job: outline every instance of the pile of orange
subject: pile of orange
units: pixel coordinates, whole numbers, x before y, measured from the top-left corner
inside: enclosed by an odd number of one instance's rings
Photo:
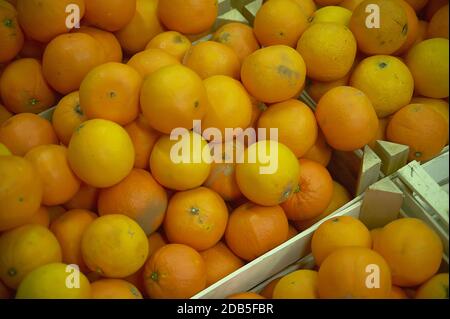
[[[349,192],[334,179],[327,168],[334,151],[354,151],[382,139],[410,146],[410,160],[426,161],[437,155],[448,142],[448,31],[448,4],[443,1],[365,0],[357,1],[267,0],[257,12],[253,26],[235,22],[218,26],[219,5],[217,0],[15,0],[0,0],[0,297],[45,298],[189,298],[310,227],[352,200]],[[259,141],[218,140],[209,129],[216,128],[224,135],[228,129],[257,129]],[[381,28],[366,29],[365,9],[368,3],[380,5],[383,22]],[[63,282],[69,264],[79,265],[82,290],[72,291]],[[169,134],[184,131],[183,141],[188,143],[188,161],[175,161],[179,144]],[[67,5],[78,7],[81,27],[72,29],[67,26]],[[317,100],[315,111],[298,98],[306,91]],[[300,274],[310,289],[317,279],[316,273]],[[269,155],[271,166],[261,157],[251,162],[254,153]],[[38,114],[53,108],[51,122]],[[381,260],[375,252],[369,252],[366,260]],[[208,41],[193,41],[211,33]],[[230,155],[226,150],[240,151],[238,156]],[[393,276],[407,272],[401,266]],[[195,121],[202,121],[202,128],[194,127]],[[277,141],[270,133],[277,128]],[[413,284],[422,284],[428,275]]]

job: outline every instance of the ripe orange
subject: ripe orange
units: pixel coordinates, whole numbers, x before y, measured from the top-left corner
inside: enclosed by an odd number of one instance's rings
[[[137,0],[87,0],[86,3],[86,9],[85,18],[87,22],[101,29],[112,32],[120,30],[128,24],[132,19],[136,11],[137,4]]]
[[[316,11],[317,7],[316,2],[315,4],[314,0],[294,0],[301,8],[303,12],[307,15],[308,18],[312,16],[315,11]]]
[[[413,46],[421,42],[426,40],[427,38],[428,23],[427,21],[419,20],[419,27],[417,36],[416,41],[415,41]]]
[[[79,94],[81,107],[89,119],[94,119],[98,118],[112,121],[124,126],[134,121],[137,117],[139,113],[139,97],[142,80],[137,71],[129,66],[115,62],[111,62],[99,66],[91,70],[86,76],[81,83]]]
[[[306,68],[305,63],[301,55],[297,51],[287,46],[277,45],[258,50],[251,54],[244,60],[241,71],[242,82],[251,95],[259,101],[267,103],[275,103],[285,101],[299,95],[305,83],[306,73]]]
[[[326,82],[314,80],[309,80],[306,86],[306,90],[309,95],[314,101],[318,102],[326,93],[332,89],[340,86],[344,86],[348,85],[350,77],[350,76],[352,72],[350,72],[345,76],[337,80],[333,81],[328,81]]]
[[[391,290],[390,299],[408,299],[406,292],[402,289],[396,286],[392,286]]]
[[[144,271],[145,289],[150,298],[155,299],[162,299],[166,298],[175,299],[184,299],[192,297],[206,287],[206,267],[202,257],[199,253],[189,246],[177,244],[172,244],[164,246],[160,249],[147,261]]]
[[[287,275],[282,278],[276,285],[273,292],[273,299],[318,299],[318,272],[311,270],[298,270]]]
[[[151,153],[155,144],[158,139],[160,134],[158,132],[151,128],[146,119],[140,114],[138,118],[133,122],[124,127],[131,139],[134,146],[135,152],[135,160],[134,167],[136,168],[147,169],[149,166],[149,161]]]
[[[158,34],[164,31],[163,27],[159,21],[157,12],[159,0],[137,0],[136,5],[136,11],[132,20],[124,27],[117,32],[115,34],[120,43],[123,50],[129,54],[134,54],[144,50],[149,41]]]
[[[79,178],[86,183],[92,186],[100,188],[110,187],[116,184],[126,177],[132,169],[134,164],[134,148],[130,138],[126,131],[119,125],[110,121],[97,119],[98,120],[90,120],[80,125],[76,130],[69,145],[68,158],[72,169]],[[109,154],[106,158],[104,154]]]
[[[56,100],[55,94],[45,81],[42,71],[41,63],[37,60],[33,59],[19,59],[9,64],[5,69],[0,79],[0,96],[6,108],[13,113],[39,113],[53,106]]]
[[[165,220],[164,221],[164,232],[168,239],[172,243],[185,244],[199,251],[205,250],[215,246],[224,235],[228,220],[228,210],[224,201],[216,192],[204,187],[177,193],[170,199]]]
[[[66,23],[68,16],[66,9],[71,4],[75,5],[79,8],[80,18],[81,20],[84,16],[85,12],[85,2],[91,2],[93,1],[75,0],[49,0],[45,1],[35,0],[18,0],[16,6],[18,13],[18,17],[20,25],[27,36],[32,39],[43,43],[47,43],[58,35],[69,32]]]
[[[263,112],[258,121],[258,128],[266,129],[267,138],[269,138],[269,130],[273,128],[278,129],[278,141],[289,147],[296,157],[302,157],[316,142],[318,134],[318,126],[313,111],[305,104],[297,100],[290,100],[280,103],[271,105],[267,110]]]
[[[42,204],[49,206],[54,206],[62,204],[71,199],[78,191],[80,187],[80,181],[72,171],[68,163],[67,148],[59,145],[43,145],[34,148],[27,153],[25,158],[32,163],[40,176],[43,183],[43,193]]]
[[[0,126],[7,120],[13,116],[13,114],[2,105],[0,103]]]
[[[102,48],[104,52],[104,56],[105,58],[104,62],[122,62],[123,55],[121,46],[118,40],[114,34],[97,28],[86,26],[82,26],[75,32],[79,32],[87,34],[91,36],[98,41]]]
[[[224,131],[228,128],[236,129],[240,128],[245,130],[250,124],[252,113],[252,107],[251,100],[246,90],[240,82],[230,77],[221,75],[217,75],[208,78],[203,82],[208,96],[209,103],[209,107],[205,116],[202,122],[202,128],[206,130],[209,128],[215,128],[220,130],[223,137],[227,133]],[[207,132],[205,130],[204,137],[207,138]]]
[[[91,284],[91,298],[94,299],[143,299],[141,292],[133,285],[127,281],[119,279],[101,279]]]
[[[161,49],[148,49],[138,53],[131,57],[127,64],[132,67],[144,78],[148,75],[166,66],[177,64],[180,62],[176,58]]]
[[[201,42],[191,47],[187,52],[183,60],[183,64],[193,70],[203,79],[205,79],[215,75],[224,75],[229,76],[238,80],[240,79],[240,72],[241,64],[238,56],[233,49],[221,43],[212,41],[208,41],[204,42]]]
[[[226,299],[240,299],[242,300],[247,299],[254,300],[263,299],[267,299],[256,293],[250,292],[245,292],[243,293],[237,293],[227,297]]]
[[[232,48],[238,56],[241,62],[242,63],[247,56],[260,49],[260,45],[257,40],[251,27],[245,24],[236,22],[234,23],[228,23],[224,25],[215,32],[212,39],[214,41],[219,42]]]
[[[366,299],[387,299],[390,295],[392,285],[391,280],[391,273],[388,265],[382,256],[368,248],[358,247],[348,247],[340,249],[329,255],[322,264],[319,271],[318,280],[318,289],[320,298],[325,299],[341,299],[345,298]],[[372,285],[376,285],[377,289],[373,289]]]
[[[97,201],[99,189],[89,185],[82,183],[79,190],[69,201],[64,204],[64,207],[68,210],[77,209],[81,209],[93,211],[97,211]]]
[[[184,56],[191,46],[191,41],[187,37],[180,33],[175,31],[167,31],[159,34],[154,37],[147,45],[145,49],[161,49],[167,53],[175,57],[180,62],[183,60]]]
[[[282,204],[282,206],[288,218],[293,221],[304,220],[308,220],[316,217],[322,213],[327,208],[331,201],[333,194],[333,180],[328,170],[321,165],[313,161],[304,159],[299,159],[300,171],[300,176],[292,197]]]
[[[84,33],[71,33],[61,35],[53,39],[47,46],[44,53],[42,62],[43,64],[43,73],[46,80],[56,91],[62,94],[67,94],[72,92],[78,90],[83,79],[89,72],[92,69],[105,61],[104,52],[99,42],[89,35]]]
[[[366,54],[371,55],[379,54],[390,55],[400,50],[407,40],[409,31],[408,24],[408,17],[404,6],[399,1],[385,0],[364,0],[361,4],[356,7],[350,21],[350,28],[354,35],[357,41],[359,50]],[[379,9],[380,21],[378,26],[374,24],[374,27],[369,28],[367,25],[368,20],[372,23],[376,23],[376,19],[372,18],[366,10],[371,5],[377,5]]]
[[[331,202],[328,206],[321,214],[314,218],[308,220],[302,221],[296,221],[295,224],[296,228],[300,231],[304,231],[321,220],[333,213],[346,204],[351,201],[351,197],[348,191],[340,184],[333,180],[333,194]]]
[[[301,158],[314,161],[320,164],[325,167],[327,167],[331,160],[332,154],[332,149],[327,143],[323,134],[321,130],[318,130],[318,135],[315,143]]]
[[[14,154],[20,156],[24,156],[28,151],[37,146],[51,144],[57,144],[58,140],[50,122],[34,114],[28,113],[21,113],[10,118],[0,126],[0,143],[2,143]]]
[[[61,261],[61,248],[55,236],[46,228],[40,225],[27,225],[13,229],[3,234],[0,238],[0,279],[10,288],[16,289],[28,273],[41,266],[49,263]]]
[[[300,37],[309,26],[308,17],[303,11],[301,6],[297,4],[295,0],[272,0],[265,3],[256,14],[254,22],[254,32],[260,44],[266,47],[273,45],[286,45],[294,48]]]
[[[417,38],[419,34],[419,20],[414,9],[404,0],[396,0],[402,5],[406,13],[408,22],[407,27],[408,27],[406,40],[402,46],[398,51],[393,54],[397,55],[401,55],[405,53],[414,45]]]
[[[151,126],[155,129],[163,133],[170,134],[174,128],[180,128],[193,129],[193,120],[201,120],[205,115],[207,111],[209,103],[206,91],[201,79],[195,72],[184,66],[180,65],[171,65],[158,70],[149,75],[144,81],[141,91],[140,102],[143,114]]]
[[[148,258],[149,258],[157,251],[164,246],[168,244],[161,234],[162,233],[157,232],[153,232],[148,238],[149,249],[149,253]]]
[[[155,179],[162,185],[173,190],[183,191],[199,187],[206,181],[210,173],[212,160],[207,142],[197,133],[192,132],[181,135],[181,141],[171,141],[169,135],[162,136],[154,146],[150,159],[150,169]],[[178,153],[171,154],[176,150],[180,150],[180,147],[187,153],[180,156],[174,156],[178,158],[172,158],[174,154],[181,155]],[[194,148],[199,145],[200,149]]]
[[[218,14],[218,5],[217,0],[159,0],[158,12],[160,20],[168,29],[180,32],[186,34],[199,34],[209,30],[213,25]]]
[[[265,207],[256,205],[249,202],[234,210],[230,216],[225,235],[226,242],[229,248],[239,257],[247,261],[251,261],[271,250],[287,240],[288,236],[288,222],[283,210],[280,206]]]
[[[444,38],[449,39],[449,4],[447,4],[440,8],[433,16],[428,26],[427,35],[428,38]]]
[[[244,262],[233,253],[223,242],[218,242],[215,246],[208,249],[200,253],[205,262],[206,267],[207,279],[206,286],[210,286],[242,267],[244,266]]]
[[[415,97],[411,100],[411,104],[422,104],[430,108],[431,108],[443,116],[444,119],[447,124],[447,127],[449,127],[449,104],[445,100],[437,99],[425,98],[419,97]],[[447,142],[448,144],[448,139]]]
[[[443,249],[443,245],[439,236],[421,220],[413,218],[405,218],[394,221],[385,226],[374,243],[374,250],[384,257],[389,265],[392,275],[393,284],[402,287],[413,287],[422,284],[436,274],[442,262]]]
[[[360,148],[364,146],[372,140],[376,133],[379,125],[376,113],[369,99],[364,93],[357,89],[350,87],[345,86],[332,89],[322,97],[318,104],[316,112],[316,117],[320,127],[329,145],[335,149],[343,151],[352,151]]]
[[[84,262],[82,257],[81,244],[82,236],[87,228],[98,216],[89,210],[76,209],[68,211],[57,218],[51,223],[50,229],[57,239],[62,249],[62,261],[65,263],[78,265],[81,272],[87,272],[88,269]]]
[[[314,256],[316,262],[319,267],[330,254],[342,248],[355,246],[356,247],[372,248],[372,243],[371,234],[365,225],[357,219],[349,216],[341,216],[328,220],[320,225],[313,235],[311,246],[313,256]]]
[[[445,119],[439,113],[423,104],[410,104],[399,110],[393,117],[389,123],[387,129],[387,139],[392,142],[410,146],[409,160],[416,160],[422,162],[428,161],[440,153],[446,144],[448,139],[448,128]]]
[[[415,297],[417,299],[448,299],[449,297],[448,289],[449,285],[449,273],[442,273],[444,274],[439,274],[433,277],[423,284],[419,288]]]
[[[348,26],[353,12],[341,6],[327,6],[318,9],[309,19],[311,24],[320,23],[334,23],[346,26]]]
[[[148,236],[158,229],[161,225],[165,216],[167,205],[167,194],[163,187],[156,182],[149,172],[141,169],[133,169],[129,175],[119,183],[112,187],[101,190],[98,199],[98,209],[99,215],[120,214],[126,215],[136,221]]]
[[[24,36],[19,25],[17,17],[17,12],[15,7],[5,1],[0,1],[0,20],[2,23],[0,26],[0,63],[8,62],[14,58],[21,50],[24,44]]]
[[[378,55],[364,59],[355,69],[350,80],[350,85],[355,88],[360,90],[366,94],[371,101],[374,108],[379,118],[386,117],[394,113],[409,103],[413,95],[414,89],[414,80],[412,75],[407,66],[399,59],[395,57],[383,55]]]
[[[88,119],[85,114],[80,105],[79,98],[79,92],[77,91],[69,94],[62,98],[57,105],[53,113],[52,120],[53,127],[58,138],[65,146],[69,145],[72,136],[76,128]]]
[[[83,259],[90,270],[94,271],[105,277],[112,278],[123,278],[133,274],[139,270],[144,264],[148,255],[148,241],[144,232],[136,222],[124,215],[107,215],[98,218],[91,223],[83,233],[81,245]]]
[[[318,23],[312,25],[306,30],[298,42],[297,46],[297,50],[302,56],[307,66],[307,74],[310,78],[321,81],[333,81],[342,78],[348,74],[354,63],[356,56],[357,48],[356,41],[351,31],[345,26],[332,23]]]

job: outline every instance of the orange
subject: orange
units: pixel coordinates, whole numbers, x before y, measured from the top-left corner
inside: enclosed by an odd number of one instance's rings
[[[143,299],[142,295],[138,289],[133,285],[125,280],[117,279],[102,279],[95,282],[91,284],[91,298],[94,299]]]
[[[76,31],[87,34],[91,36],[98,41],[102,48],[104,52],[104,56],[105,58],[104,62],[122,62],[123,55],[121,46],[118,40],[114,34],[97,28],[86,26],[82,26]]]
[[[2,105],[0,103],[0,126],[7,120],[13,116],[13,114]]]
[[[313,111],[305,104],[297,100],[289,100],[284,102],[272,105],[265,111],[261,115],[258,121],[258,129],[266,129],[267,137],[269,134],[269,130],[273,128],[278,129],[278,141],[290,148],[296,157],[302,157],[316,142],[318,134],[318,126]]]
[[[388,265],[384,259],[378,253],[367,248],[359,247],[347,247],[340,249],[329,255],[322,264],[319,271],[318,280],[318,285],[319,297],[322,299],[373,299],[385,299],[389,298],[392,286],[391,279],[391,273]]]
[[[62,248],[62,261],[65,263],[78,265],[80,271],[84,272],[89,271],[85,264],[82,257],[81,244],[82,236],[87,228],[98,216],[89,210],[76,209],[68,211],[57,218],[51,223],[50,229],[57,239]]]
[[[199,187],[205,182],[209,175],[211,170],[211,160],[210,151],[207,142],[198,134],[193,132],[185,133],[180,136],[180,141],[171,141],[169,136],[162,136],[154,146],[150,159],[150,168],[154,178],[162,185],[172,190],[183,191]],[[175,151],[180,149],[183,153],[181,156],[175,155]]]
[[[136,11],[137,4],[137,0],[87,0],[86,3],[86,9],[85,18],[87,22],[101,29],[112,32],[117,31],[125,27],[132,19]]]
[[[340,184],[333,180],[333,194],[332,199],[330,203],[326,209],[318,216],[312,219],[307,220],[303,221],[296,221],[295,224],[296,228],[300,231],[304,231],[321,220],[333,213],[346,204],[351,201],[351,197],[348,191]]]
[[[180,62],[174,57],[161,49],[148,49],[138,53],[131,57],[127,64],[132,67],[144,78],[148,75],[166,66],[177,64]]]
[[[373,139],[378,129],[378,118],[370,100],[362,91],[351,87],[344,86],[335,88],[326,93],[319,102],[317,107],[316,114],[317,121],[329,145],[335,149],[343,151],[352,151],[363,147]]]
[[[256,205],[252,203],[248,202],[235,210],[231,213],[225,235],[226,242],[229,248],[239,257],[247,261],[252,261],[286,241],[288,236],[288,222],[283,210],[280,206],[265,207]]]
[[[217,0],[159,0],[158,12],[160,20],[168,29],[180,32],[186,34],[199,34],[209,30],[215,22],[218,12],[218,5]]]
[[[293,196],[288,199],[282,206],[288,218],[295,221],[301,220],[308,220],[316,217],[324,211],[330,203],[333,195],[333,180],[328,170],[321,165],[313,161],[304,159],[299,159],[300,171],[300,176],[296,187]]]
[[[318,102],[326,93],[332,89],[340,86],[344,86],[348,85],[351,73],[350,71],[346,76],[337,80],[324,82],[315,80],[310,80],[306,86],[306,90],[310,97],[316,102]]]
[[[134,148],[131,139],[125,130],[116,123],[105,120],[98,119],[96,120],[90,120],[80,125],[76,130],[69,145],[68,154],[69,162],[72,169],[79,178],[86,183],[92,186],[100,188],[110,187],[116,184],[126,177],[132,169],[134,164]],[[105,158],[105,154],[109,154]]]
[[[270,283],[266,285],[262,291],[260,293],[261,296],[268,299],[273,299],[273,292],[278,282],[283,278],[281,277],[271,281]]]
[[[445,98],[449,96],[449,39],[435,38],[433,39],[426,40],[414,46],[407,54],[405,61],[413,76],[415,81],[415,89],[418,94],[426,97],[435,98]]]
[[[67,95],[60,100],[55,109],[52,116],[52,121],[53,127],[58,138],[64,145],[69,145],[72,136],[76,128],[88,119],[85,114],[80,105],[79,96],[79,92],[75,91]]]
[[[428,38],[444,38],[449,39],[449,3],[439,9],[433,16],[428,26],[427,35]]]
[[[0,63],[8,62],[14,58],[21,50],[24,44],[24,36],[19,25],[17,17],[17,12],[15,8],[10,4],[5,1],[0,1],[0,19],[2,23],[0,27]]]
[[[51,41],[47,46],[44,52],[42,63],[43,63],[43,73],[46,80],[53,89],[62,94],[67,94],[72,92],[78,90],[83,79],[93,68],[103,63],[105,59],[103,51],[99,42],[89,35],[84,33],[72,33],[58,36]]]
[[[317,10],[309,19],[311,24],[318,23],[334,23],[342,25],[348,26],[353,12],[341,6],[326,6]]]
[[[98,209],[99,215],[120,214],[126,215],[136,221],[148,236],[157,230],[163,221],[167,207],[167,194],[163,187],[156,182],[149,172],[141,169],[133,169],[129,175],[119,183],[110,188],[101,189],[98,200]]]
[[[240,128],[244,130],[250,125],[252,114],[252,105],[250,97],[242,84],[238,81],[230,77],[221,75],[217,75],[208,78],[203,82],[208,96],[209,103],[209,107],[205,116],[202,122],[202,126],[204,130],[204,137],[208,138],[206,129],[211,128],[219,129],[224,137],[226,133],[226,129],[236,129]]]
[[[137,168],[145,169],[149,167],[149,161],[151,153],[155,144],[158,139],[160,134],[156,131],[150,127],[145,118],[140,114],[138,118],[133,122],[124,127],[131,139],[134,146],[136,157],[135,155],[135,160],[134,167]]]
[[[418,34],[416,40],[414,44],[415,45],[427,39],[428,22],[421,20],[419,20]]]
[[[41,63],[37,60],[33,59],[19,59],[9,64],[5,69],[0,79],[0,96],[6,108],[13,113],[39,113],[53,106],[56,101],[56,95],[46,82],[43,75]]]
[[[93,1],[75,0],[48,0],[44,1],[38,0],[18,0],[16,5],[18,13],[18,17],[20,25],[27,36],[32,39],[43,43],[47,43],[58,35],[69,32],[66,23],[69,14],[66,10],[69,5],[75,5],[79,8],[80,19],[84,18],[85,10],[85,2],[91,2]]]
[[[345,26],[332,23],[317,23],[312,25],[304,32],[297,44],[297,50],[302,56],[307,66],[307,76],[315,80],[324,81],[333,81],[342,78],[348,74],[352,67],[356,57],[357,47],[355,39],[351,31]]]
[[[61,261],[61,248],[55,236],[46,228],[40,225],[26,225],[4,233],[0,238],[0,279],[10,288],[16,289],[28,273],[41,266],[47,264]]]
[[[350,86],[360,90],[366,94],[371,101],[379,118],[386,117],[394,113],[409,103],[413,95],[414,89],[414,80],[412,75],[407,66],[399,59],[395,57],[383,55],[378,55],[364,59],[355,69],[350,80]]]
[[[356,8],[363,0],[344,0],[338,5],[352,11],[353,12]]]
[[[159,34],[152,38],[145,48],[146,50],[151,49],[161,49],[167,53],[175,57],[180,62],[183,60],[184,56],[191,46],[191,41],[187,37],[180,33],[175,31],[167,31]]]
[[[267,103],[275,103],[285,101],[299,95],[305,83],[306,73],[306,68],[305,63],[301,55],[297,51],[287,46],[277,45],[257,50],[246,58],[243,63],[241,73],[242,82],[251,95],[259,101]]]
[[[404,6],[399,1],[385,0],[364,0],[361,4],[356,7],[350,21],[350,28],[354,35],[357,41],[359,50],[366,54],[371,55],[379,54],[390,55],[400,50],[407,40],[409,31],[408,22],[408,16]],[[376,25],[377,20],[372,17],[375,13],[366,11],[369,5],[377,5],[379,9],[379,25]],[[367,22],[371,24],[370,29],[367,25]]]
[[[109,278],[123,278],[133,274],[139,270],[144,264],[148,255],[148,241],[144,232],[136,222],[124,215],[107,215],[98,218],[91,223],[86,229],[83,234],[81,243],[82,257],[89,269]]]
[[[297,4],[295,0],[272,0],[265,3],[256,14],[254,22],[254,32],[260,44],[266,47],[273,45],[286,45],[294,48],[300,37],[309,26],[308,17],[303,11],[301,6]]]
[[[83,209],[93,211],[97,211],[97,200],[99,191],[100,190],[96,188],[83,183],[82,183],[79,190],[69,201],[64,204],[64,207],[69,210],[74,209]]]
[[[150,258],[154,253],[167,244],[166,240],[163,237],[159,232],[153,232],[148,238],[149,249],[149,253],[148,258]]]
[[[98,118],[112,121],[121,125],[125,125],[131,123],[138,117],[139,111],[139,98],[142,81],[138,73],[132,67],[122,64],[114,62],[110,62],[99,66],[91,70],[86,76],[81,83],[79,94],[80,98],[80,105],[88,118],[93,119]]]
[[[183,299],[190,298],[202,290],[206,287],[206,265],[199,253],[189,246],[177,244],[171,244],[165,246],[160,249],[147,261],[144,271],[145,289],[150,298],[155,299]]]
[[[405,53],[414,45],[417,38],[419,34],[419,21],[415,11],[405,0],[396,0],[402,5],[404,9],[407,16],[408,22],[408,31],[406,40],[402,46],[398,51],[393,54],[400,55]]]
[[[444,274],[439,274],[433,277],[423,284],[419,288],[415,297],[417,299],[448,299],[449,297],[448,289],[449,285],[449,273],[442,273]]]
[[[429,0],[428,4],[425,9],[425,17],[427,21],[430,21],[434,15],[440,8],[448,3],[448,0]],[[406,0],[409,1],[417,1],[415,0]],[[425,0],[416,0],[419,1],[427,1]]]
[[[408,299],[406,292],[402,289],[396,286],[392,286],[391,290],[390,299]]]
[[[263,299],[267,299],[256,293],[250,292],[245,292],[243,293],[237,293],[229,296],[225,299],[240,299],[242,300],[247,299],[254,300]]]
[[[50,216],[49,211],[45,206],[41,206],[35,214],[29,219],[28,224],[35,224],[43,226],[47,228],[49,228],[50,222]]]
[[[422,162],[428,161],[440,153],[446,144],[448,139],[448,128],[444,117],[432,109],[423,104],[410,104],[398,111],[391,120],[387,128],[387,139],[392,142],[410,146],[409,160],[416,160]]]
[[[436,274],[442,262],[443,249],[443,245],[439,236],[421,220],[413,218],[403,218],[390,223],[384,227],[374,244],[374,250],[385,258],[391,270],[393,284],[402,287],[413,287],[422,284]]]
[[[431,108],[436,111],[441,115],[442,115],[447,124],[447,128],[449,125],[449,106],[448,102],[445,101],[440,99],[434,99],[418,97],[414,97],[411,101],[411,103],[416,104],[423,104],[428,107]]]
[[[339,4],[339,3],[343,1],[341,0],[314,0],[317,5],[322,6],[327,6]]]
[[[383,141],[387,140],[386,134],[388,123],[389,125],[389,118],[382,118],[384,119],[379,119],[379,125],[378,130],[376,135],[372,140],[372,141],[367,144],[373,149],[375,149],[376,141],[381,140],[379,141]]]
[[[36,146],[50,144],[57,144],[58,140],[50,122],[34,114],[28,113],[21,113],[23,114],[18,114],[10,118],[0,126],[0,143],[3,143],[14,155],[23,156],[30,150]]]
[[[129,54],[134,54],[144,50],[149,41],[158,34],[164,31],[162,26],[159,21],[157,13],[159,0],[136,0],[136,11],[132,20],[124,27],[117,32],[115,34],[120,43],[123,50]]]
[[[330,163],[332,156],[332,149],[327,143],[323,134],[319,129],[318,131],[318,135],[315,143],[301,158],[311,160],[320,164],[325,167]]]
[[[244,266],[244,262],[230,251],[224,243],[220,242],[214,246],[200,253],[205,262],[206,268],[207,277],[206,286],[210,286],[242,267]]]
[[[273,299],[318,299],[318,274],[316,271],[308,270],[298,270],[287,275],[282,278],[277,284],[274,289],[273,294]]]
[[[312,253],[318,266],[320,266],[329,255],[338,250],[345,247],[355,247],[372,248],[372,242],[371,235],[367,227],[362,222],[355,218],[350,216],[340,216],[326,221],[316,230],[313,236],[311,245]]]
[[[64,203],[71,199],[78,191],[80,187],[80,181],[72,171],[68,163],[67,148],[59,145],[43,145],[32,149],[26,154],[25,158],[31,162],[40,176],[44,186],[42,202],[44,205],[53,206],[59,205]]]
[[[202,251],[210,248],[216,245],[223,236],[228,222],[228,209],[223,199],[215,192],[207,188],[201,187],[192,190],[176,193],[170,200],[168,205],[166,218],[164,220],[164,230],[169,242],[188,245],[198,251]]]
[[[215,32],[213,36],[212,40],[226,45],[233,49],[238,56],[241,62],[249,55],[259,49],[260,49],[260,44],[259,44],[251,27],[245,24],[236,22],[232,22],[224,25]]]
[[[203,79],[216,75],[224,75],[240,80],[240,72],[241,64],[238,56],[233,49],[221,43],[212,41],[207,41],[205,42],[201,42],[191,47],[187,52],[183,60],[183,64],[193,70]]]
[[[79,273],[79,282],[77,279],[78,288],[73,288],[75,276],[73,267],[60,263],[50,263],[34,270],[25,277],[18,289],[16,295],[16,299],[89,299],[91,296],[91,290],[89,281],[84,274]],[[69,281],[71,285],[67,285]]]
[[[312,16],[315,11],[316,11],[317,7],[316,2],[315,4],[314,0],[293,0],[300,6],[302,10],[307,16],[308,17]]]

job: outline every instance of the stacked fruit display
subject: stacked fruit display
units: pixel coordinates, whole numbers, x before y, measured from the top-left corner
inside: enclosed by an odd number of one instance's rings
[[[27,298],[189,298],[310,227],[351,200],[350,192],[333,179],[327,168],[334,151],[354,151],[381,139],[410,146],[409,160],[427,161],[439,154],[448,141],[448,1],[360,0],[268,0],[257,12],[252,26],[237,22],[218,25],[218,0],[0,0],[0,297]],[[177,162],[179,148],[176,131],[186,143],[187,160]],[[318,102],[315,111],[298,99],[304,90]],[[36,115],[56,105],[50,121]],[[239,129],[257,133],[258,139],[243,139]],[[369,297],[350,291],[348,295],[323,293],[332,297]],[[235,133],[231,139],[217,139],[231,130]],[[354,253],[336,259],[351,263]],[[386,256],[374,247],[386,260],[386,269],[393,268]],[[360,275],[356,272],[347,274],[350,282]],[[407,266],[394,269],[401,273],[411,271]],[[369,249],[368,258],[382,259]],[[210,40],[195,42],[211,32]],[[365,9],[375,5],[372,17]],[[387,292],[391,277],[385,274]]]

